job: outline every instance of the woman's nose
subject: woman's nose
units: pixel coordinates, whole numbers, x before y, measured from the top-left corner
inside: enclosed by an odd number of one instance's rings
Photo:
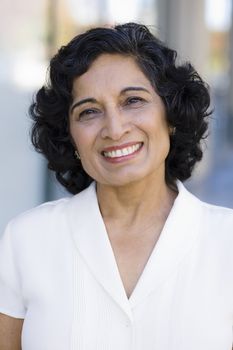
[[[112,113],[108,113],[105,118],[105,122],[103,127],[101,133],[102,138],[109,138],[115,141],[120,140],[124,134],[131,132],[130,131],[131,127],[129,121],[127,121],[122,112],[112,112]]]

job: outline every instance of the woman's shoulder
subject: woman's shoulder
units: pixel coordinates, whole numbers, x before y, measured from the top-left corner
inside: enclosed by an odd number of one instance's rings
[[[206,215],[213,220],[218,220],[222,218],[224,219],[228,218],[229,220],[233,220],[233,209],[228,207],[213,204],[209,203],[206,201],[201,199],[196,195],[194,194],[181,183],[179,183],[179,189],[183,191],[182,192],[187,202],[191,201],[193,205],[197,207]]]
[[[185,197],[182,208],[183,210],[183,216],[191,218],[192,225],[196,225],[197,231],[197,238],[195,247],[200,249],[195,250],[199,253],[199,258],[202,257],[203,261],[213,258],[213,259],[217,265],[222,266],[223,271],[226,267],[232,275],[233,267],[233,257],[232,253],[233,245],[233,209],[217,205],[211,204],[202,200],[185,188],[182,190],[185,192],[184,197]],[[186,210],[190,210],[189,217]]]
[[[217,242],[225,243],[233,250],[233,210],[229,208],[221,206],[211,204],[201,201],[202,209],[202,221],[201,226],[208,231],[212,241],[215,237]]]
[[[206,243],[206,247],[210,248],[210,247],[214,248],[214,251],[218,252],[225,258],[233,262],[232,258],[233,240],[233,209],[227,207],[211,204],[197,198],[196,197],[196,202],[200,209],[200,225],[199,225],[202,241]]]
[[[199,205],[203,214],[202,217],[204,218],[214,225],[218,224],[219,225],[227,226],[231,228],[233,234],[233,210],[232,208],[231,208],[213,204],[207,202],[199,199],[197,198],[198,203],[199,201]],[[229,226],[230,222],[232,225],[230,226]]]
[[[202,200],[188,190],[181,183],[180,187],[182,191],[184,200],[183,205],[184,215],[186,210],[192,210],[192,215],[196,216],[196,220],[200,221],[200,228],[207,233],[212,237],[216,235],[216,237],[222,237],[226,234],[230,240],[231,239],[233,244],[233,209],[226,207],[212,204]]]
[[[221,206],[208,203],[204,201],[199,201],[202,203],[203,211],[210,216],[214,221],[214,219],[218,220],[221,218],[226,219],[233,220],[233,209],[228,207]]]
[[[39,205],[25,211],[12,218],[8,224],[8,226],[13,227],[18,226],[22,226],[26,225],[28,227],[32,224],[35,228],[35,225],[40,225],[44,223],[48,223],[49,218],[51,219],[56,217],[60,217],[64,209],[67,204],[71,199],[72,198],[66,197],[60,199],[51,201],[45,202]]]
[[[56,200],[50,201],[43,203],[20,214],[10,220],[6,227],[6,231],[11,231],[15,236],[19,236],[21,237],[30,234],[31,237],[33,231],[34,235],[38,233],[41,237],[46,233],[51,232],[55,232],[59,233],[62,229],[66,227],[67,221],[67,215],[73,205],[74,204],[81,207],[83,202],[89,197],[88,194],[92,190],[88,187],[87,189],[73,196],[66,197]],[[78,220],[78,209],[76,213],[76,217]]]

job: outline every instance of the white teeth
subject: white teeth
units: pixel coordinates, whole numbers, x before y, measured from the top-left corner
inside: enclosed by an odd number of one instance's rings
[[[138,143],[138,144],[121,149],[108,152],[104,152],[103,155],[106,157],[113,158],[125,156],[129,155],[133,153],[138,150],[141,146],[141,143]]]

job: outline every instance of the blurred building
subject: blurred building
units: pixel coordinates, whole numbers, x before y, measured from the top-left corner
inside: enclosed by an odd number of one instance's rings
[[[34,91],[44,83],[49,59],[61,45],[65,44],[75,35],[92,26],[134,21],[138,21],[154,27],[156,33],[172,47],[178,50],[181,59],[191,61],[211,87],[212,103],[215,109],[214,116],[210,126],[210,137],[205,145],[206,151],[203,160],[197,168],[193,180],[187,182],[188,187],[202,199],[214,203],[233,207],[233,55],[232,0],[226,0],[77,0],[36,0],[32,2],[25,0],[14,0],[14,7],[8,0],[2,0],[0,6],[1,15],[0,30],[2,34],[0,40],[0,89],[1,107],[0,149],[1,159],[0,206],[0,232],[11,217],[44,201],[53,199],[68,194],[55,181],[52,175],[47,171],[45,161],[33,151],[29,138],[30,121],[27,112]]]

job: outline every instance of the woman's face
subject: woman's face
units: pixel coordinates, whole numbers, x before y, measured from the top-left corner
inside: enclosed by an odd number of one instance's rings
[[[147,180],[151,177],[164,181],[165,175],[165,160],[168,154],[170,145],[164,105],[161,99],[154,89],[149,81],[132,58],[116,54],[103,54],[95,60],[86,73],[75,79],[73,86],[73,101],[70,111],[70,133],[80,155],[83,167],[88,174],[99,183],[112,186],[122,186],[137,181]]]

